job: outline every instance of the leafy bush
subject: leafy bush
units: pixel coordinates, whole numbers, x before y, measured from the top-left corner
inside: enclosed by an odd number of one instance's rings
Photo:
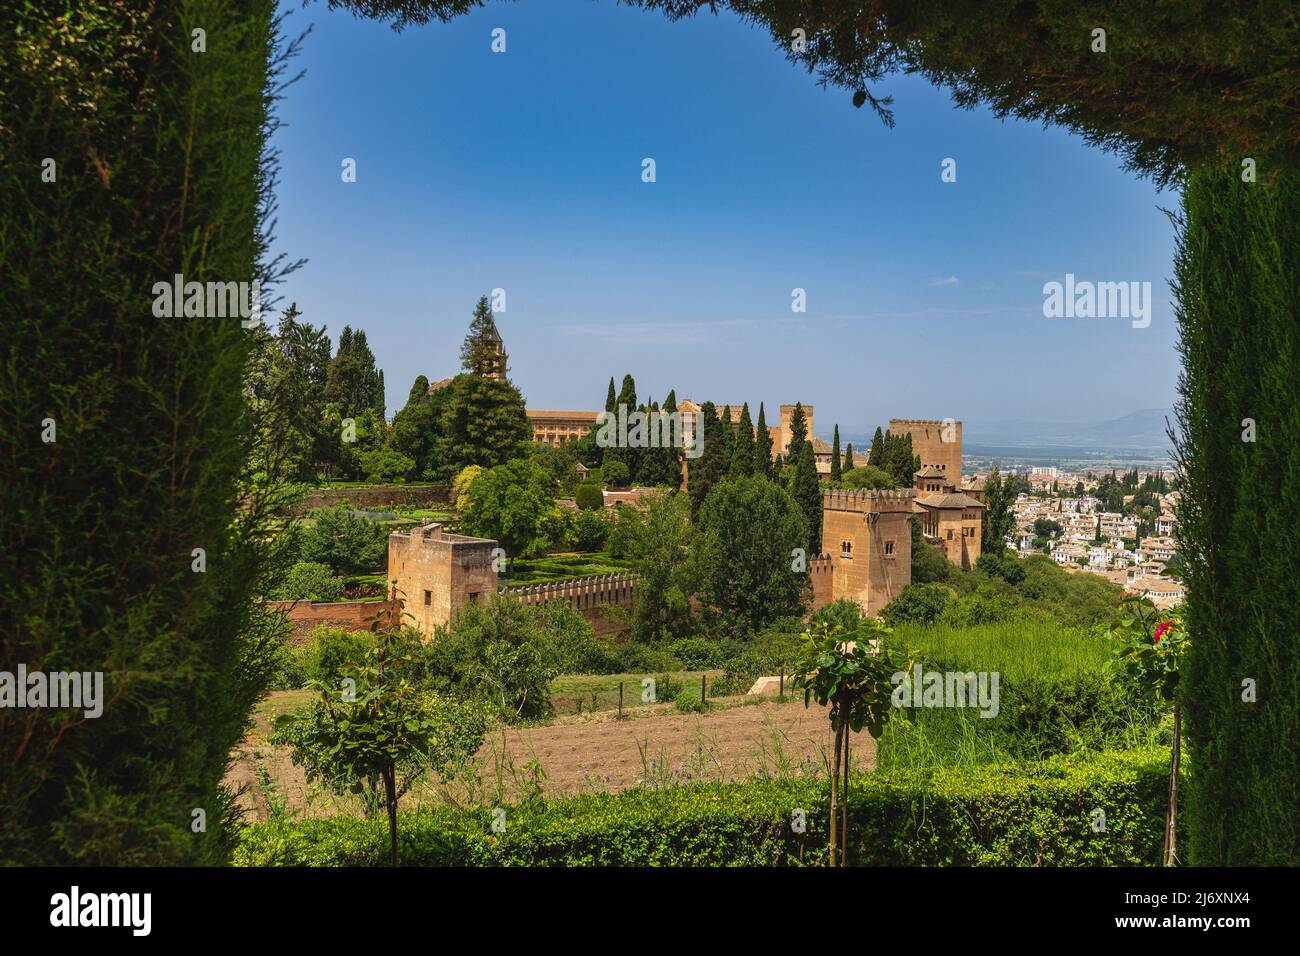
[[[627,487],[630,481],[630,470],[626,463],[616,460],[607,460],[602,467],[603,478],[608,487],[612,489],[622,489]]]
[[[590,510],[603,509],[604,505],[603,489],[599,484],[580,484],[575,491],[575,501],[579,510]]]
[[[881,615],[891,626],[903,623],[933,623],[940,618],[953,596],[953,591],[944,585],[936,584],[912,584],[903,588],[895,599],[882,609]]]
[[[360,463],[367,480],[378,482],[391,482],[402,481],[415,473],[416,463],[411,457],[388,448],[383,448],[360,453]]]
[[[582,551],[598,551],[604,547],[609,537],[612,522],[603,508],[599,510],[584,509],[578,511],[573,528],[573,542],[576,549]]]
[[[637,673],[646,673],[658,671],[668,671],[685,669],[683,663],[666,650],[632,641],[628,641],[616,647],[620,665],[616,672]]]
[[[269,595],[271,600],[295,601],[315,601],[330,602],[342,600],[345,588],[345,582],[343,578],[334,575],[329,567],[323,563],[308,561],[301,561],[290,567],[280,582],[273,587]]]
[[[659,673],[655,679],[655,702],[664,702],[675,699],[686,691],[682,682],[669,673]]]
[[[321,626],[311,631],[305,642],[297,647],[295,653],[302,679],[300,686],[308,681],[316,681],[337,688],[346,668],[360,666],[375,642],[374,636],[368,631],[352,631]]]
[[[386,568],[388,529],[351,509],[346,503],[332,508],[313,509],[308,515],[314,519],[312,526],[302,529],[299,550],[299,561],[323,563],[338,575]]]
[[[685,689],[674,696],[674,705],[676,710],[685,713],[694,713],[703,712],[706,705],[701,699],[698,692]]]
[[[510,722],[548,718],[553,711],[548,688],[551,679],[562,673],[618,672],[618,654],[613,645],[597,638],[581,613],[560,602],[527,606],[508,596],[498,596],[483,604],[466,606],[428,642],[422,642],[410,652],[420,679],[436,692],[488,702],[502,719]]]
[[[976,568],[991,577],[997,577],[1012,585],[1017,584],[1024,580],[1025,572],[1019,561],[1014,558],[986,552],[978,557],[976,563]]]
[[[719,643],[699,638],[688,638],[668,644],[665,650],[682,663],[686,669],[707,669],[719,667],[726,661],[725,649]]]
[[[854,776],[849,793],[849,864],[880,866],[1151,866],[1159,864],[1169,767],[1168,752],[1147,748],[1031,763],[929,772],[881,770]],[[707,784],[532,802],[513,808],[505,832],[492,833],[491,811],[425,807],[399,815],[401,864],[413,866],[795,866],[821,863],[828,844],[826,781],[793,778],[736,785]],[[382,865],[388,858],[388,833],[382,820],[337,817],[305,820],[278,819],[244,828],[234,861],[245,866],[337,866]],[[805,811],[806,833],[794,833],[789,823],[796,808]],[[1105,812],[1106,832],[1093,832],[1093,811]]]
[[[267,688],[274,690],[298,689],[304,686],[306,679],[298,649],[287,640],[278,637],[272,644],[272,657],[273,663]]]

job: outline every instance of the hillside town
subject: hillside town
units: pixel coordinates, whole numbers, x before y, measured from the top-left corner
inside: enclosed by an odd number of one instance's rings
[[[1179,499],[1179,492],[1137,492],[1104,499],[1096,493],[1105,486],[1120,487],[1113,474],[1100,478],[1092,474],[1075,474],[1049,467],[1035,468],[1025,477],[1030,489],[1018,494],[1013,505],[1014,532],[1006,536],[1006,545],[1022,557],[1038,553],[1048,553],[1056,563],[1069,572],[1099,574],[1129,592],[1149,599],[1159,608],[1181,605],[1184,595],[1173,536],[1177,521],[1174,511]],[[1133,472],[1129,476],[1133,485],[1170,487],[1172,472]],[[971,481],[978,488],[981,477]]]

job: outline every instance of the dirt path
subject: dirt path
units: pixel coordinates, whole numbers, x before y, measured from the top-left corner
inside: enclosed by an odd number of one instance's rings
[[[701,714],[680,714],[670,705],[642,709],[629,719],[619,720],[611,713],[566,717],[544,726],[499,729],[487,737],[476,758],[476,770],[450,788],[434,784],[414,789],[409,799],[416,802],[452,800],[458,804],[518,799],[538,789],[550,797],[597,791],[613,792],[637,786],[667,786],[695,781],[738,782],[764,776],[823,775],[834,742],[824,707],[805,708],[801,701],[744,703],[732,699]],[[313,792],[283,749],[266,745],[261,721],[244,745],[226,782],[244,789],[240,801],[255,819],[265,819],[271,800],[279,799],[314,816],[356,810],[348,804]],[[865,734],[855,735],[854,767],[874,766],[874,741]],[[299,700],[287,695],[266,702],[271,712],[287,710]]]

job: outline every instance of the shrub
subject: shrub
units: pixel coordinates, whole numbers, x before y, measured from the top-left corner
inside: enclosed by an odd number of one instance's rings
[[[368,480],[378,482],[395,482],[404,480],[416,471],[416,462],[411,457],[388,448],[365,451],[359,456],[363,472]]]
[[[602,468],[603,479],[609,488],[616,489],[622,489],[627,487],[630,481],[630,470],[626,463],[616,460],[610,460],[605,462]]]
[[[491,705],[501,719],[511,722],[547,718],[554,712],[548,690],[551,679],[567,670],[581,670],[593,662],[605,662],[605,647],[597,641],[581,613],[558,602],[542,605],[524,605],[504,594],[482,604],[469,604],[413,655],[431,690],[461,698],[482,700]]]
[[[685,713],[695,713],[702,712],[706,705],[700,698],[699,693],[684,689],[674,696],[674,705],[676,710]]]
[[[278,637],[272,644],[272,657],[273,663],[267,688],[274,690],[298,689],[304,686],[306,679],[298,649],[287,640]]]
[[[647,673],[659,671],[683,670],[683,664],[668,651],[631,641],[618,645],[616,652],[620,663],[619,672],[632,673]]]
[[[374,570],[386,566],[388,529],[354,511],[345,503],[332,508],[315,509],[308,514],[315,520],[311,526],[303,529],[299,548],[299,560],[326,564],[336,575]]]
[[[699,638],[688,638],[667,645],[666,650],[687,669],[708,669],[721,666],[726,658],[723,647],[719,643]]]
[[[583,484],[578,486],[575,493],[575,501],[579,510],[590,510],[603,509],[604,505],[603,489],[600,485],[592,484]]]
[[[273,587],[269,595],[271,600],[295,601],[315,601],[330,602],[342,600],[345,588],[345,582],[343,578],[335,576],[326,564],[310,561],[301,561],[290,567],[280,582]]]
[[[578,511],[574,525],[574,545],[578,551],[597,551],[603,548],[610,535],[611,521],[603,508],[599,510],[586,509]]]
[[[849,863],[859,865],[930,866],[1155,866],[1159,862],[1169,753],[1147,748],[1031,763],[925,773],[883,770],[854,776],[849,793]],[[774,866],[819,863],[826,854],[828,793],[825,780],[789,779],[735,785],[707,784],[532,802],[511,809],[507,830],[493,834],[491,811],[425,807],[399,815],[401,864],[415,866]],[[234,862],[248,866],[335,866],[382,865],[389,856],[385,821],[337,817],[301,820],[278,819],[243,829]],[[806,833],[795,834],[789,824],[795,808],[805,811]],[[1093,832],[1093,810],[1105,812],[1106,833]]]
[[[903,588],[895,599],[882,610],[881,615],[891,626],[906,623],[934,623],[943,613],[953,595],[952,590],[944,585],[934,584],[912,584]]]
[[[308,681],[317,681],[332,687],[337,687],[346,667],[359,667],[364,663],[366,654],[374,645],[375,637],[369,631],[352,631],[322,626],[314,629],[308,636],[307,640],[295,650],[304,684]]]
[[[674,677],[669,673],[659,673],[655,679],[655,702],[665,702],[672,699],[675,703],[676,698],[686,691],[682,682]]]

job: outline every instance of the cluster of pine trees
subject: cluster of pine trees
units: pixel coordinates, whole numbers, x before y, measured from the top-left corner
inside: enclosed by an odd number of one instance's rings
[[[259,417],[261,432],[259,471],[270,481],[313,482],[323,479],[349,479],[366,477],[369,454],[383,448],[386,436],[383,371],[378,369],[364,331],[345,326],[334,351],[324,326],[316,327],[303,320],[295,303],[284,312],[274,333],[259,325],[253,331],[255,342],[251,371],[246,381],[246,393]]]

